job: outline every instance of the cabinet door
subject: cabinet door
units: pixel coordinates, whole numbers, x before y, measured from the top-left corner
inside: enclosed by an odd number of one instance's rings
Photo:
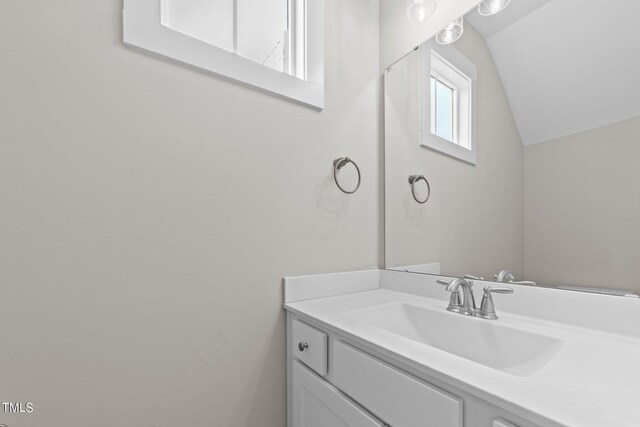
[[[292,365],[292,414],[293,418],[292,427],[380,427],[384,425],[342,394],[335,388],[296,361]]]

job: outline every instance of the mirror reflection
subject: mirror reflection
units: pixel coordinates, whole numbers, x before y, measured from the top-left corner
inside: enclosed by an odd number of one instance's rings
[[[504,9],[484,17],[477,8],[387,69],[384,78],[385,170],[385,263],[387,268],[460,277],[467,275],[496,281],[579,290],[586,289],[624,295],[640,292],[640,167],[640,87],[635,80],[640,73],[640,35],[634,22],[640,13],[640,2],[621,0],[601,3],[572,0],[513,0],[507,5],[484,5]]]

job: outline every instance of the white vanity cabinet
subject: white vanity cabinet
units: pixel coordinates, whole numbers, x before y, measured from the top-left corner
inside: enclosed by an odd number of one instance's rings
[[[311,319],[301,318],[293,313],[287,313],[288,427],[379,427],[383,426],[400,427],[533,427],[537,425],[434,378],[415,372],[391,360],[336,332],[325,330]]]

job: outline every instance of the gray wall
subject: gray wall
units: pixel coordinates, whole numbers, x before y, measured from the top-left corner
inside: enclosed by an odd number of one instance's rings
[[[122,46],[121,39],[121,1],[90,0],[49,2],[26,0],[2,3],[0,49],[0,201],[0,399],[35,403],[34,414],[0,418],[9,426],[221,426],[282,427],[285,423],[285,350],[281,282],[282,276],[369,268],[379,264],[378,165],[379,157],[378,2],[374,0],[326,0],[326,110],[321,113]],[[365,176],[360,191],[349,198],[340,194],[331,180],[331,161],[346,154],[358,161]]]
[[[637,161],[640,157],[640,117],[540,144],[525,147],[525,270],[527,279],[547,284],[568,284],[640,290],[640,171]]]
[[[420,147],[419,132],[419,51],[414,52],[392,67],[391,71],[385,75],[385,235],[386,267],[435,262],[441,262],[442,273],[460,276],[466,274],[491,277],[503,268],[509,268],[518,278],[523,272],[524,197],[523,146],[490,53],[483,38],[468,25],[464,35],[454,46],[476,65],[478,70],[477,93],[477,165],[473,166],[435,151]],[[426,205],[418,205],[412,198],[407,178],[411,174],[423,174],[431,181],[432,197]]]

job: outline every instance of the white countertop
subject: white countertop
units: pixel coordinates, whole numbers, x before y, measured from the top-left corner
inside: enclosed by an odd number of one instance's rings
[[[447,300],[439,295],[440,290],[426,292],[438,296],[420,295],[388,289],[378,283],[370,286],[371,290],[353,289],[342,295],[329,296],[286,303],[284,308],[301,316],[309,317],[329,328],[427,374],[446,381],[489,402],[520,415],[535,415],[561,425],[587,427],[640,426],[640,338],[610,331],[598,330],[569,324],[514,313],[514,303],[506,304],[507,298],[496,297],[496,310],[500,318],[494,321],[507,326],[560,339],[566,343],[557,355],[538,371],[528,376],[515,376],[352,319],[344,313],[392,303],[404,303],[443,311],[452,317],[462,315],[446,312]],[[579,311],[590,311],[584,316],[607,316],[614,312],[617,304],[630,304],[621,300],[605,300],[602,311],[595,305],[591,295],[583,301],[591,301],[591,307],[578,307]],[[575,293],[550,294],[550,300],[559,294],[564,302]],[[487,320],[468,317],[469,322],[492,322]],[[523,293],[539,291],[527,289]]]

